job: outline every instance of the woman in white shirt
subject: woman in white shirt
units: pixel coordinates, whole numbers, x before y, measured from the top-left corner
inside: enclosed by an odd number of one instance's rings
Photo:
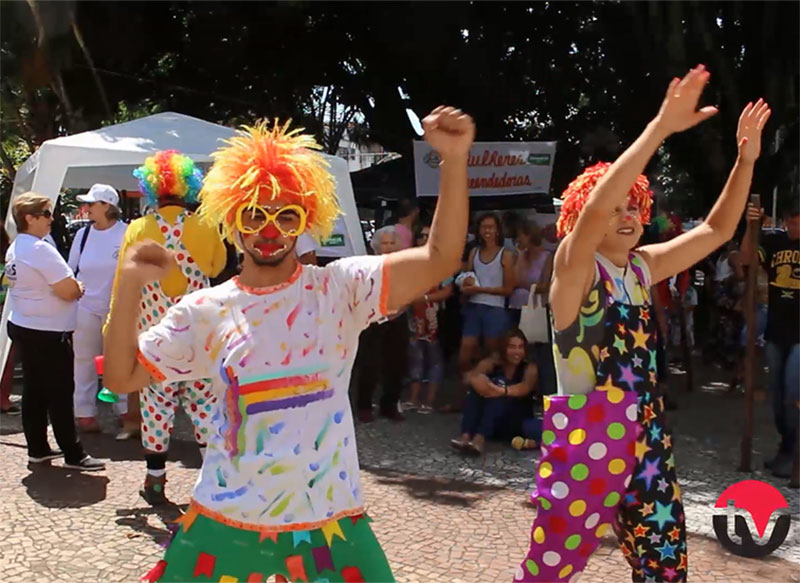
[[[72,271],[55,248],[43,240],[49,234],[52,222],[52,203],[47,197],[33,193],[26,193],[13,200],[12,212],[19,234],[8,249],[6,256],[6,277],[9,283],[8,299],[10,303],[7,333],[20,353],[23,371],[22,419],[30,463],[43,463],[64,456],[65,467],[94,472],[105,467],[103,463],[86,454],[76,434],[73,413],[73,396],[74,390],[72,336],[75,326],[77,301],[83,294],[83,287],[74,277]],[[51,449],[47,438],[48,417],[60,450]]]
[[[74,406],[78,426],[81,431],[95,433],[101,431],[96,419],[98,379],[94,359],[103,352],[102,330],[109,308],[110,296],[120,248],[128,225],[119,221],[119,195],[113,187],[102,184],[95,184],[86,195],[76,196],[77,200],[87,205],[88,216],[92,223],[77,232],[72,243],[68,262],[76,277],[84,286],[85,293],[78,303],[76,326],[74,336],[74,379],[75,383]],[[122,440],[132,436],[137,432],[138,424],[136,420],[126,423],[127,401],[121,398],[114,406],[123,428],[117,437]]]

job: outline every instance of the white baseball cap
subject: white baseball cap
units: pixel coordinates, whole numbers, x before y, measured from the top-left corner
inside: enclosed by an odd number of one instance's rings
[[[107,203],[114,206],[118,206],[119,200],[119,196],[116,190],[111,186],[103,184],[94,184],[86,195],[80,195],[76,196],[77,200],[84,203],[101,202]]]

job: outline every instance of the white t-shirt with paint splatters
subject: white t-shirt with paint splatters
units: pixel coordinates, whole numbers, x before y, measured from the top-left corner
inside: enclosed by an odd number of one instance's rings
[[[193,498],[199,504],[236,521],[287,530],[315,529],[332,520],[364,512],[353,422],[348,395],[349,381],[361,330],[385,317],[388,288],[381,255],[341,259],[323,268],[301,265],[287,283],[267,289],[246,289],[235,278],[221,285],[189,294],[169,311],[160,323],[139,336],[139,347],[144,364],[167,382],[211,378],[219,401],[209,413],[213,430]]]

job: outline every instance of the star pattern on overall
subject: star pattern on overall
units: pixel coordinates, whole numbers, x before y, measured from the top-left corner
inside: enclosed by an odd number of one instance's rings
[[[633,534],[630,530],[626,530],[624,538],[624,542],[628,544],[631,548],[633,548],[635,544],[635,538]],[[623,544],[623,548],[627,548],[627,546]]]
[[[665,463],[668,470],[670,470],[674,468],[675,467],[674,454],[671,454],[669,458],[667,459]]]
[[[673,518],[672,513],[674,502],[670,502],[669,504],[665,505],[656,500],[655,504],[656,510],[653,515],[649,516],[645,521],[657,523],[659,530],[664,530],[664,527],[668,524],[674,523],[677,521]]]
[[[675,542],[679,540],[681,535],[681,531],[680,531],[679,527],[675,526],[674,528],[667,533],[667,535],[670,539],[671,542]]]
[[[664,544],[660,547],[654,547],[661,555],[661,559],[662,561],[668,558],[672,559],[676,559],[675,553],[678,545],[673,545],[668,542],[664,542]]]
[[[636,368],[642,368],[643,363],[643,359],[637,355],[634,355],[632,359],[633,367]]]
[[[617,326],[618,333],[624,337],[626,332],[627,332],[627,329],[625,325],[621,323],[618,323]]]
[[[634,339],[634,343],[633,348],[638,348],[647,349],[647,340],[650,336],[650,334],[645,332],[642,324],[639,322],[639,328],[635,331],[630,328],[629,332]]]
[[[642,438],[635,443],[635,455],[640,464],[643,460],[645,455],[652,450],[646,442],[646,438],[643,434]]]
[[[671,447],[671,435],[666,433],[665,433],[662,439],[662,444],[665,449],[667,449]]]
[[[668,567],[663,570],[663,576],[665,580],[672,580],[676,578],[677,576],[677,571],[672,567]]]
[[[627,320],[629,316],[629,308],[623,304],[618,304],[617,306],[620,317],[621,318]]]
[[[642,517],[648,516],[654,513],[654,503],[644,503],[643,506],[639,511],[642,515]]]
[[[673,481],[672,484],[673,494],[671,500],[672,501],[676,501],[680,502],[681,498],[681,490],[679,485],[677,481]]]
[[[620,355],[627,353],[627,349],[624,339],[617,336],[616,335],[613,343],[613,347],[617,349]]]
[[[650,527],[645,526],[641,524],[638,524],[634,529],[634,533],[635,537],[639,538],[643,538],[647,536],[648,531],[650,530]]]
[[[663,478],[659,478],[657,487],[657,491],[661,492],[665,492],[668,487],[669,487],[669,483]]]
[[[657,570],[659,566],[658,562],[654,559],[650,559],[647,561],[647,565],[648,569],[653,570]]]
[[[607,346],[605,346],[600,350],[599,357],[600,362],[602,362],[611,355]]]
[[[649,426],[651,421],[657,417],[653,409],[653,405],[645,405],[643,413],[644,417],[644,425]]]
[[[620,372],[619,382],[623,383],[628,385],[628,390],[633,391],[636,383],[642,381],[643,379],[637,375],[633,373],[632,365],[624,366],[618,363],[618,365]]]
[[[650,381],[652,385],[656,385],[657,383],[657,377],[655,371],[650,370],[649,373]]]
[[[631,491],[627,492],[623,499],[625,506],[629,508],[641,504],[641,502],[639,499],[639,491]]]
[[[650,430],[650,435],[653,442],[660,440],[661,436],[661,428],[658,424],[654,422]]]
[[[648,366],[649,370],[651,370],[655,372],[657,371],[657,354],[656,350],[649,350],[650,361]]]
[[[636,477],[636,479],[643,479],[645,482],[647,490],[651,490],[652,480],[661,473],[658,465],[660,460],[656,459],[657,460],[645,461],[645,468]]]
[[[650,316],[649,309],[647,308],[642,308],[640,311],[640,320],[641,320],[646,323],[644,325],[648,325],[650,320]]]
[[[679,564],[677,568],[680,571],[686,571],[688,567],[688,562],[687,555],[685,554],[681,554],[680,557]]]
[[[654,545],[660,542],[661,542],[661,535],[658,535],[660,534],[654,532],[648,537],[647,537],[651,544]]]
[[[636,548],[637,554],[640,558],[641,557],[645,554],[645,550],[643,546],[640,544],[639,546],[638,544]],[[640,572],[643,574],[643,571]]]

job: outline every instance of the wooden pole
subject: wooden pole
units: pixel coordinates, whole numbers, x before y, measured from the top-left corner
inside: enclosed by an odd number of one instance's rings
[[[747,329],[744,378],[745,390],[745,424],[741,444],[740,471],[751,471],[753,426],[754,420],[754,377],[756,358],[756,341],[757,329],[755,305],[756,294],[757,276],[759,270],[758,253],[758,242],[760,231],[760,224],[759,220],[753,220],[749,226],[749,257],[745,258],[748,266],[746,281],[745,310]],[[750,203],[757,208],[760,208],[760,196],[752,193]]]
[[[684,366],[686,373],[686,391],[689,392],[693,391],[693,366],[691,354],[691,348],[688,342],[688,336],[686,316],[683,303],[683,297],[678,297],[678,305],[680,328],[680,342],[682,351]]]

